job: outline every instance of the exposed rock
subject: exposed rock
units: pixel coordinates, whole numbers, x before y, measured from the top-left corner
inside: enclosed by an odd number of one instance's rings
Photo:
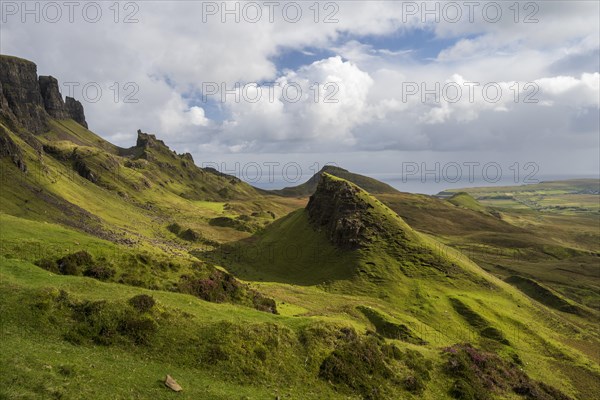
[[[71,97],[67,96],[65,105],[70,118],[71,118],[87,129],[88,125],[85,119],[84,109],[82,104],[78,101]]]
[[[12,115],[12,111],[10,110],[8,101],[3,92],[2,83],[0,80],[0,112],[10,112]]]
[[[362,201],[358,195],[360,189],[345,181],[336,179],[324,173],[316,191],[310,198],[307,208],[310,221],[315,225],[325,229],[331,242],[336,246],[347,249],[355,249],[360,247],[362,243],[369,239],[365,236],[367,224],[363,216],[372,206],[366,202]]]
[[[51,76],[40,76],[39,79],[40,88],[44,102],[44,105],[47,113],[52,117],[58,119],[73,119],[81,125],[87,128],[88,126],[85,120],[84,110],[82,104],[78,101],[71,97],[66,97],[66,102],[64,101],[60,92],[57,79]]]
[[[59,88],[57,79],[51,76],[39,76],[39,84],[46,112],[52,117],[58,119],[66,119],[70,117],[67,111],[61,94]]]
[[[178,392],[182,391],[182,387],[169,375],[167,375],[164,383],[167,387],[176,392]]]
[[[29,61],[15,57],[7,56],[0,56],[0,82],[2,86],[2,95],[3,99],[0,99],[1,113],[9,119],[15,119],[24,127],[33,133],[39,133],[43,132],[47,129],[48,117],[44,108],[44,104],[39,85],[37,75],[37,68],[35,64]]]
[[[0,157],[10,157],[13,163],[23,172],[27,172],[27,167],[23,159],[22,152],[18,145],[14,142],[10,136],[3,127],[0,127]]]
[[[155,135],[145,133],[138,129],[137,133],[138,135],[136,143],[136,147],[141,149],[152,148],[162,148],[171,151],[165,143],[161,139],[157,139]]]
[[[75,157],[73,166],[74,168],[80,176],[88,180],[93,183],[98,183],[98,178],[91,169],[83,158],[79,158]]]
[[[59,119],[72,119],[87,128],[83,107],[80,102],[68,97],[65,103],[60,92],[58,82],[53,76],[37,76],[37,67],[33,62],[10,56],[0,55],[0,114],[9,121],[17,122],[30,132],[36,134],[45,132],[48,128],[48,117]]]
[[[190,153],[185,153],[181,156],[183,160],[192,164],[193,166],[194,162],[193,157]]]

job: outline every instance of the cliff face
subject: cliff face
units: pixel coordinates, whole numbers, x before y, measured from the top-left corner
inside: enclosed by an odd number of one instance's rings
[[[0,56],[0,81],[2,88],[2,95],[5,100],[1,111],[11,120],[15,120],[28,130],[34,133],[39,133],[47,130],[47,114],[45,110],[37,75],[37,66],[32,62],[13,57]]]
[[[23,172],[27,172],[27,166],[24,162],[22,152],[18,145],[14,142],[10,136],[3,127],[0,127],[0,157],[9,157],[16,166]]]
[[[65,119],[69,118],[62,96],[60,93],[57,79],[51,76],[39,76],[39,84],[46,112],[52,117],[58,119]]]
[[[364,216],[372,206],[366,202],[362,201],[357,195],[361,190],[345,181],[334,178],[327,174],[323,174],[315,192],[310,198],[307,209],[311,223],[321,229],[325,230],[332,244],[345,249],[357,249],[364,243],[368,241],[367,228],[372,228]]]
[[[71,97],[67,96],[65,104],[66,109],[70,118],[74,120],[86,128],[88,128],[88,125],[85,119],[84,109],[82,104],[78,101]]]
[[[0,55],[0,113],[6,118],[21,125],[32,133],[42,133],[48,129],[48,117],[59,119],[73,119],[87,128],[83,107],[80,102],[68,97],[65,104],[59,90],[58,81],[50,76],[37,76],[37,66],[32,62],[15,57]]]

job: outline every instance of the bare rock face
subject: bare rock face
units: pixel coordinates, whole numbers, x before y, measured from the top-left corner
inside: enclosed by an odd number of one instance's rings
[[[9,157],[16,166],[23,172],[27,172],[27,165],[25,164],[21,150],[17,144],[13,141],[9,134],[5,131],[3,127],[0,127],[0,158],[5,157]]]
[[[78,101],[71,97],[67,96],[65,105],[70,118],[71,118],[87,129],[88,125],[85,119],[84,109],[82,104]]]
[[[169,150],[167,145],[161,140],[157,139],[155,135],[145,133],[138,129],[137,135],[138,134],[136,145],[136,147],[141,148],[154,148],[159,149],[157,148],[165,149]]]
[[[47,128],[48,119],[37,77],[37,68],[35,64],[29,61],[15,57],[7,56],[0,56],[0,81],[2,88],[2,95],[0,99],[0,112],[7,118],[11,120],[15,119],[25,128],[33,133],[39,133],[44,132]]]
[[[39,82],[46,112],[52,117],[58,119],[73,119],[81,125],[87,128],[88,126],[85,120],[84,110],[82,104],[78,101],[71,97],[66,97],[66,101],[63,101],[59,88],[57,79],[51,76],[39,76]]]
[[[324,174],[321,178],[316,191],[310,198],[307,209],[311,223],[321,229],[325,229],[331,242],[338,247],[350,250],[360,248],[362,244],[368,241],[367,228],[372,228],[364,216],[372,206],[366,202],[362,201],[358,195],[360,189],[345,181],[336,179]]]
[[[60,92],[58,82],[53,76],[37,76],[37,66],[32,62],[15,57],[0,55],[0,114],[10,121],[17,122],[30,132],[35,134],[45,132],[48,128],[48,118],[63,119],[72,119],[87,128],[83,107],[80,102],[68,97],[65,103]]]
[[[66,109],[61,93],[60,93],[57,79],[51,76],[39,76],[39,84],[46,112],[52,117],[56,119],[66,119],[70,117]]]
[[[0,110],[9,110],[9,106],[8,101],[4,95],[1,81],[0,82]]]

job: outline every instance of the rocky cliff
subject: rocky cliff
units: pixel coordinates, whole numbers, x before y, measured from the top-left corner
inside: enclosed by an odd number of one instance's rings
[[[364,217],[372,206],[367,202],[362,200],[358,195],[361,190],[357,187],[346,181],[336,178],[331,175],[324,173],[321,178],[315,193],[311,196],[306,208],[308,212],[311,223],[320,229],[324,229],[332,243],[339,247],[347,249],[355,249],[368,240],[367,232],[370,227]]]
[[[48,129],[48,118],[63,119],[73,119],[83,126],[87,128],[83,107],[79,101],[69,97],[64,101],[59,89],[58,81],[50,76],[37,76],[37,67],[35,63],[15,57],[0,55],[0,115],[12,122],[16,122],[32,133],[42,133]]]

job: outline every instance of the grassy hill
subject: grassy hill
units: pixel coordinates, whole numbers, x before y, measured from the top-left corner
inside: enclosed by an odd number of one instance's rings
[[[487,213],[487,209],[483,206],[467,193],[465,192],[458,192],[448,199],[448,203],[449,202],[459,207],[461,207],[475,211]]]
[[[384,286],[395,287],[406,277],[426,276],[430,279],[444,279],[462,272],[457,266],[441,255],[440,249],[415,231],[394,212],[365,191],[350,182],[324,172],[316,190],[305,209],[296,211],[272,224],[262,232],[251,238],[218,250],[215,255],[233,260],[239,268],[234,269],[237,275],[253,280],[279,281],[306,285],[331,283],[350,280],[347,285],[356,293],[361,288],[372,287],[373,293],[384,292]]]
[[[533,210],[525,212],[493,207],[475,194],[457,196],[453,202],[428,196],[400,193],[375,180],[338,169],[328,169],[300,188],[287,191],[291,197],[260,191],[228,175],[197,167],[190,155],[177,155],[155,136],[140,132],[134,146],[126,149],[114,146],[71,118],[52,117],[38,104],[23,104],[10,114],[2,97],[9,88],[3,81],[0,111],[0,397],[8,399],[171,399],[388,399],[592,399],[600,390],[600,337],[593,261],[598,261],[592,213],[581,211],[577,216]],[[164,385],[167,373],[184,388],[177,395]],[[28,61],[18,61],[29,75],[36,75]],[[524,259],[512,261],[497,248]],[[8,94],[19,100],[20,91]]]
[[[87,249],[97,260],[105,256],[121,273],[131,268],[115,261],[134,251],[55,225],[24,221],[8,216],[3,220],[1,270],[3,338],[2,366],[12,366],[3,370],[3,395],[9,398],[23,396],[42,398],[61,396],[79,398],[95,391],[98,398],[133,397],[167,398],[171,395],[160,382],[164,374],[172,374],[184,388],[183,397],[229,398],[237,393],[254,399],[284,395],[299,399],[365,397],[363,386],[372,391],[374,381],[381,392],[376,398],[448,398],[459,377],[445,372],[447,356],[440,348],[468,340],[487,354],[497,353],[507,360],[519,359],[526,367],[533,386],[539,378],[568,393],[569,370],[592,387],[597,371],[583,353],[569,344],[576,337],[595,333],[581,318],[576,325],[560,313],[550,312],[490,277],[478,284],[463,280],[432,280],[430,276],[415,276],[402,282],[403,296],[388,290],[386,299],[366,293],[357,286],[323,287],[275,283],[255,283],[251,286],[276,299],[280,316],[233,304],[213,304],[182,293],[158,289],[149,290],[126,283],[105,283],[88,277],[55,275],[32,264],[39,254],[31,250],[38,248],[43,255],[71,253],[75,249]],[[131,300],[138,295],[152,296],[156,303],[146,311],[136,311]],[[364,364],[367,353],[379,370],[360,372],[354,366]],[[460,260],[449,249],[447,257],[476,273],[477,267]],[[334,361],[338,380],[328,384]],[[186,269],[167,271],[163,279]],[[498,390],[498,399],[511,393]],[[559,359],[563,369],[558,373],[555,365]],[[590,345],[596,340],[588,336],[584,341]],[[114,384],[110,390],[106,388],[107,380]]]
[[[75,122],[68,120],[51,120],[51,130],[44,134],[34,136],[25,132],[14,132],[0,122],[0,134],[14,144],[19,154],[18,162],[26,166],[27,172],[21,171],[10,157],[0,159],[5,190],[0,193],[1,202],[0,211],[30,219],[61,223],[103,238],[130,243],[144,243],[140,236],[172,251],[195,244],[173,235],[166,227],[176,222],[185,229],[195,230],[199,238],[219,242],[243,237],[272,221],[274,216],[285,214],[296,207],[293,201],[288,201],[276,196],[265,196],[237,178],[221,174],[214,170],[197,168],[189,155],[177,155],[152,135],[139,133],[137,145],[129,149],[117,148]],[[215,218],[225,218],[234,222],[231,227],[208,223]]]
[[[313,194],[321,180],[322,175],[325,173],[344,179],[355,184],[370,193],[376,194],[383,193],[398,193],[398,191],[389,185],[375,179],[363,175],[357,174],[336,166],[325,166],[318,173],[314,175],[306,182],[300,185],[293,187],[289,187],[279,190],[274,190],[273,192],[284,196],[293,197],[305,197]]]
[[[480,191],[485,194],[498,189],[494,188],[464,189],[474,194],[466,197],[460,189],[454,195],[454,201],[447,195],[444,199],[406,193],[375,195],[383,202],[396,212],[412,227],[418,231],[433,235],[442,242],[459,250],[488,271],[503,279],[516,275],[524,276],[551,287],[570,299],[598,310],[598,296],[593,294],[600,286],[600,281],[594,271],[598,268],[598,242],[600,238],[597,227],[600,222],[600,216],[591,209],[574,213],[568,210],[558,211],[553,208],[543,209],[504,207],[496,203],[500,200],[487,200],[488,195],[476,195]],[[536,192],[537,184],[501,189],[502,194],[510,190],[530,195]],[[574,191],[572,184],[565,182],[559,185],[569,191]],[[588,194],[582,194],[581,204],[586,204]],[[451,204],[458,199],[460,205]],[[563,196],[562,192],[551,197]]]

